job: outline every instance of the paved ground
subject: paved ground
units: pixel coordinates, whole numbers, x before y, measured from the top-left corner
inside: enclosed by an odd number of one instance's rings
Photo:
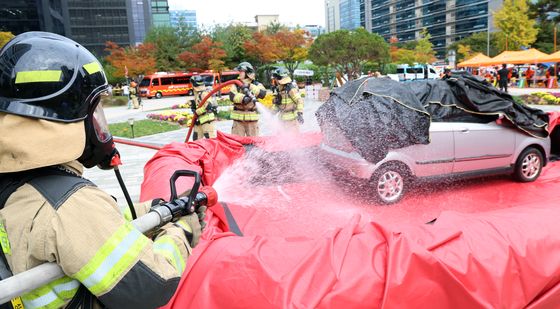
[[[143,178],[143,168],[145,164],[157,151],[154,150],[118,144],[118,148],[122,156],[123,165],[120,169],[133,201],[137,201],[140,193],[140,188]],[[130,109],[130,110],[125,107],[111,107],[104,110],[109,123],[124,122],[131,118],[138,119],[145,119],[147,114],[159,110],[166,109],[176,104],[185,103],[190,97],[170,97],[161,99],[144,100],[143,108],[138,110]],[[103,171],[96,168],[86,170],[85,176],[119,200],[120,204],[124,205],[125,201],[124,196],[112,171]],[[176,141],[183,141],[187,133],[187,129],[173,131],[135,139],[139,141],[163,145]],[[317,101],[306,99],[304,117],[306,122],[302,128],[302,132],[310,132],[319,130],[314,114],[321,103]],[[260,123],[261,131],[261,135],[272,135],[275,127],[275,122],[270,114],[263,114]],[[231,132],[232,121],[221,121],[217,123],[217,129],[227,133]],[[517,89],[513,88],[510,92],[514,95],[525,93],[530,93],[528,89]],[[546,110],[558,110],[560,107],[554,106],[534,106]],[[529,89],[533,91],[551,90],[549,89]]]

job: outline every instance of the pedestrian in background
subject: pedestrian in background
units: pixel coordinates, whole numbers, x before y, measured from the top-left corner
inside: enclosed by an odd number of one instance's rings
[[[506,64],[502,64],[502,68],[501,69],[497,71],[499,83],[499,86],[500,90],[505,91],[507,94],[508,90],[509,76],[510,73],[508,69],[507,68]]]

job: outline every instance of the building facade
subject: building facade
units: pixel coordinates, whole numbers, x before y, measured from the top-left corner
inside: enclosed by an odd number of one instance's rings
[[[325,0],[325,18],[326,32],[332,32],[340,29],[340,0]]]
[[[425,28],[430,34],[434,49],[441,60],[445,57],[446,46],[454,42],[477,32],[488,31],[495,31],[491,12],[501,9],[502,0],[365,0],[360,5],[361,9],[360,16],[362,26],[374,33],[378,33],[388,41],[391,37],[395,37],[401,42],[413,41],[420,39],[420,32]]]
[[[352,30],[360,27],[360,0],[340,0],[339,3],[340,25],[340,29]]]
[[[169,7],[167,0],[151,0],[152,19],[152,23],[154,27],[163,26],[171,26]],[[150,1],[146,0],[144,1]]]
[[[311,37],[315,38],[324,33],[325,33],[325,28],[319,25],[306,25],[302,27],[304,30],[308,32]]]
[[[181,24],[182,24],[190,28],[196,29],[197,27],[197,18],[196,11],[194,10],[171,10],[170,13],[170,18],[171,26],[176,27],[177,27]]]
[[[255,20],[257,24],[257,30],[260,31],[264,31],[269,25],[274,24],[279,24],[279,15],[255,15]]]
[[[142,42],[151,25],[151,19],[150,0],[100,0],[94,1],[82,0],[0,0],[0,29],[11,32],[16,35],[28,31],[44,31],[56,33],[73,39],[97,55],[104,55],[105,41],[112,41],[120,45],[134,45]]]

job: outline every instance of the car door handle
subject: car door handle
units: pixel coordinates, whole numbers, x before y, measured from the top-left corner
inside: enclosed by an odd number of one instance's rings
[[[469,133],[470,132],[468,128],[461,128],[460,131],[462,133]]]

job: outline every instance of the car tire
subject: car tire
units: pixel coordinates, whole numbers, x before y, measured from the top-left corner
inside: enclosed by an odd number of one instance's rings
[[[192,96],[194,94],[192,89],[191,89],[189,90],[188,90],[187,94],[188,96]]]
[[[162,93],[161,92],[157,92],[155,96],[156,99],[161,99],[162,97]]]
[[[542,153],[537,149],[533,147],[528,147],[520,154],[516,161],[513,177],[520,182],[531,182],[536,180],[539,176],[542,170],[544,163],[544,159]]]
[[[148,96],[147,99],[149,99],[149,100],[153,98]]]
[[[384,166],[383,166],[374,173],[370,180],[370,184],[373,189],[373,194],[376,201],[382,204],[393,204],[398,202],[402,199],[409,184],[410,179],[408,169],[402,166],[395,164],[389,164]]]

